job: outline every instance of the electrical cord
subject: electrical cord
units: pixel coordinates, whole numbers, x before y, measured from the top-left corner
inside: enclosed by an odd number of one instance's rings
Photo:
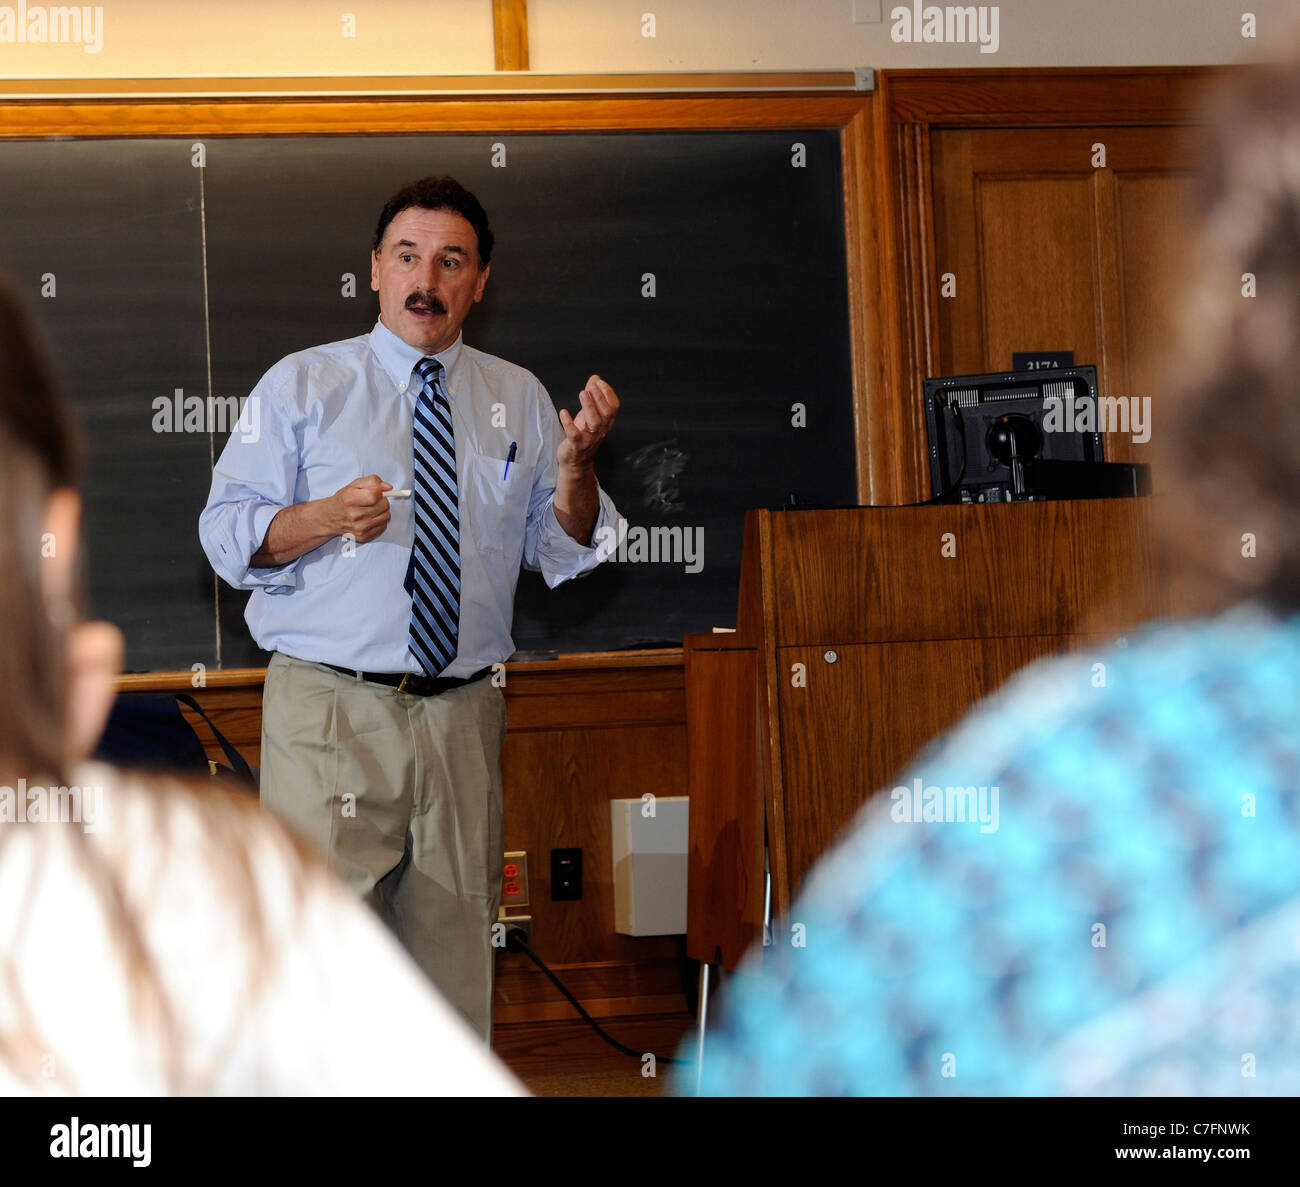
[[[968,457],[964,428],[960,407],[952,403],[949,407],[955,421],[958,435],[962,448],[962,456],[961,465],[956,478],[946,489],[920,505],[928,503],[938,503],[945,499],[955,490],[959,488],[964,478]]]
[[[942,491],[927,499],[912,503],[896,505],[906,507],[917,507],[937,504],[942,502],[955,490],[959,488],[963,480],[967,466],[968,454],[966,445],[964,427],[959,406],[955,403],[946,405],[953,417],[962,448],[962,456],[961,465],[956,478]]]
[[[577,999],[531,948],[526,942],[522,929],[516,927],[507,929],[505,940],[506,951],[521,952],[528,956],[603,1040],[620,1052],[639,1060],[649,1053],[636,1051],[619,1042],[602,1029],[588,1013]],[[656,1063],[686,1065],[691,1061],[668,1057],[654,1055]]]

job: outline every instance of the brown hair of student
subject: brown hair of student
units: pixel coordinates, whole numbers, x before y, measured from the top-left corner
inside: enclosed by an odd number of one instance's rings
[[[54,490],[77,484],[78,445],[61,397],[34,332],[7,282],[0,276],[0,638],[0,786],[70,785],[65,676],[67,634],[79,621],[77,594],[68,605],[48,606],[41,579],[44,546],[67,547],[71,542],[41,539],[45,505]],[[89,992],[97,979],[117,975],[128,983],[137,1033],[154,1054],[166,1089],[174,1093],[202,1093],[220,1067],[194,1067],[179,1037],[177,1003],[169,1002],[158,970],[169,954],[151,950],[138,907],[127,900],[125,875],[78,823],[0,823],[0,864],[18,829],[38,830],[40,859],[29,894],[40,893],[43,878],[81,878],[93,889],[102,917],[91,924],[106,929],[121,963],[118,969],[67,969],[70,975],[85,975]],[[250,1009],[274,968],[250,859],[253,839],[273,837],[288,862],[295,889],[301,893],[305,876],[322,868],[282,826],[260,813],[252,797],[231,795],[200,780],[132,774],[129,778],[150,799],[154,827],[132,840],[132,853],[166,854],[169,846],[169,810],[181,804],[200,815],[205,848],[197,857],[198,867],[213,880],[215,896],[238,914],[248,940],[252,973],[243,996]],[[0,990],[23,1023],[0,1031],[0,1061],[36,1090],[76,1091],[77,1052],[51,1051],[33,1025],[28,1003],[22,1002],[14,953],[0,951]],[[24,903],[6,903],[6,911],[23,912]],[[166,903],[149,903],[143,910],[166,909]],[[60,1075],[49,1079],[50,1056]]]
[[[41,590],[42,549],[58,543],[41,541],[45,501],[55,488],[75,485],[77,450],[74,434],[18,306],[0,281],[0,629],[5,643],[0,648],[0,784],[13,787],[19,777],[66,784],[63,745],[65,730],[63,666],[55,660],[61,653],[61,635],[67,624],[56,626]]]
[[[1185,290],[1177,346],[1168,366],[1168,401],[1157,407],[1152,439],[1162,464],[1156,475],[1167,535],[1189,581],[1188,609],[1205,609],[1251,598],[1284,614],[1300,610],[1300,492],[1297,488],[1300,454],[1300,54],[1293,53],[1283,62],[1247,67],[1209,102],[1208,161],[1198,179],[1193,223],[1186,233],[1183,269],[1171,278]]]

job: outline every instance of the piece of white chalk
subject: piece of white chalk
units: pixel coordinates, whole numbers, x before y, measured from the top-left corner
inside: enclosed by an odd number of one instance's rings
[[[390,500],[397,499],[409,499],[412,495],[412,488],[404,488],[392,490],[385,492],[385,497]]]

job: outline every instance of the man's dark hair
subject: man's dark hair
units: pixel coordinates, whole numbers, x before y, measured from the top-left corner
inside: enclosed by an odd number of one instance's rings
[[[373,250],[378,253],[388,224],[403,210],[414,207],[432,210],[448,209],[455,212],[467,220],[476,232],[481,265],[486,266],[490,261],[494,240],[485,211],[476,197],[451,176],[429,176],[409,183],[390,198],[380,214],[374,238]]]

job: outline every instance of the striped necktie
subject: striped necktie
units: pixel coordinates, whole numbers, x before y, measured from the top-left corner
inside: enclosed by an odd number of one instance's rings
[[[435,678],[457,657],[460,581],[457,481],[454,434],[450,407],[441,387],[442,364],[433,358],[422,358],[415,368],[424,384],[416,403],[413,425],[413,471],[414,543],[404,588],[413,597],[408,646],[426,673]]]

